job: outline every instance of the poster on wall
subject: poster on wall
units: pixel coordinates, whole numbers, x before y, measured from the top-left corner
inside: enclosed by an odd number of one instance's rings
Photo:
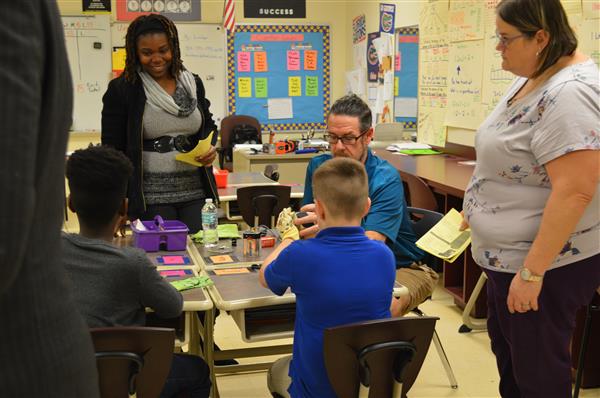
[[[379,33],[385,33],[394,34],[395,5],[394,4],[380,4]]]
[[[82,0],[82,11],[87,14],[98,13],[111,13],[111,0]]]
[[[278,1],[278,2],[270,0],[244,0],[244,18],[306,18],[306,0],[292,0]]]
[[[366,57],[367,63],[367,69],[368,73],[367,78],[368,82],[377,82],[379,70],[379,60],[376,48],[375,49],[374,40],[380,37],[380,32],[373,32],[368,34],[367,45]]]
[[[200,0],[117,0],[116,4],[117,8],[117,21],[129,21],[133,20],[139,16],[151,13],[157,13],[165,16],[174,21],[199,21],[201,18],[201,7]]]

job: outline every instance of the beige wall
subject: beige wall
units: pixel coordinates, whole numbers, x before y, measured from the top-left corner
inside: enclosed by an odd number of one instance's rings
[[[345,64],[347,47],[347,38],[351,31],[348,31],[346,6],[347,0],[306,0],[307,17],[303,19],[243,19],[243,0],[236,0],[236,23],[250,23],[321,24],[330,25],[331,53],[331,70],[332,98],[335,99],[344,94],[345,84],[344,72],[346,68]],[[222,23],[224,0],[201,0],[201,22],[208,23]],[[81,0],[57,0],[62,15],[76,15],[81,14]],[[113,17],[115,14],[115,0],[113,0]]]

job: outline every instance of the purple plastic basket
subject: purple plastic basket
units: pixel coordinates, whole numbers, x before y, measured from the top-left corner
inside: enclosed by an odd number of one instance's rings
[[[182,251],[186,249],[187,236],[189,231],[188,227],[183,222],[175,220],[164,220],[158,214],[152,221],[142,221],[142,223],[147,230],[139,230],[132,224],[134,246],[138,247],[148,252],[156,252],[160,250],[173,251]]]

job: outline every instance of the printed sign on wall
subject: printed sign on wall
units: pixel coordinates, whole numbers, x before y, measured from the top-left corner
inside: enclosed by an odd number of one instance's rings
[[[244,0],[244,18],[306,18],[306,0],[289,0],[283,1],[261,0]]]

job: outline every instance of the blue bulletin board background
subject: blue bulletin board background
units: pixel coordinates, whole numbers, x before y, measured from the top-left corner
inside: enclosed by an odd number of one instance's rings
[[[396,28],[395,33],[395,52],[396,62],[400,62],[399,68],[395,66],[394,76],[397,81],[395,84],[396,89],[394,94],[395,98],[413,98],[417,101],[418,89],[418,59],[419,41],[418,26],[404,27]],[[404,129],[416,129],[417,125],[417,118],[415,114],[415,117],[399,117],[395,116],[395,121],[403,124]]]
[[[276,130],[291,130],[322,129],[326,128],[326,116],[329,108],[330,94],[330,45],[329,26],[319,25],[237,25],[234,33],[228,32],[227,41],[228,108],[230,114],[250,115],[256,117],[265,129],[269,124]],[[291,98],[293,117],[284,119],[268,119],[268,100],[275,98]],[[314,70],[306,70],[304,54],[307,50],[316,50],[316,66]],[[289,70],[288,51],[299,51],[299,70]],[[257,52],[266,52],[266,71],[256,71],[255,58]],[[300,96],[289,96],[290,77],[298,77],[300,81]],[[264,97],[256,97],[256,78],[267,78],[266,94],[263,88],[260,92]],[[251,78],[250,93],[247,85],[243,96],[240,96],[240,77],[247,83]],[[310,78],[314,85],[315,78],[318,83],[317,90],[310,90],[307,94],[307,82]],[[239,53],[246,57],[247,66],[240,65]]]

